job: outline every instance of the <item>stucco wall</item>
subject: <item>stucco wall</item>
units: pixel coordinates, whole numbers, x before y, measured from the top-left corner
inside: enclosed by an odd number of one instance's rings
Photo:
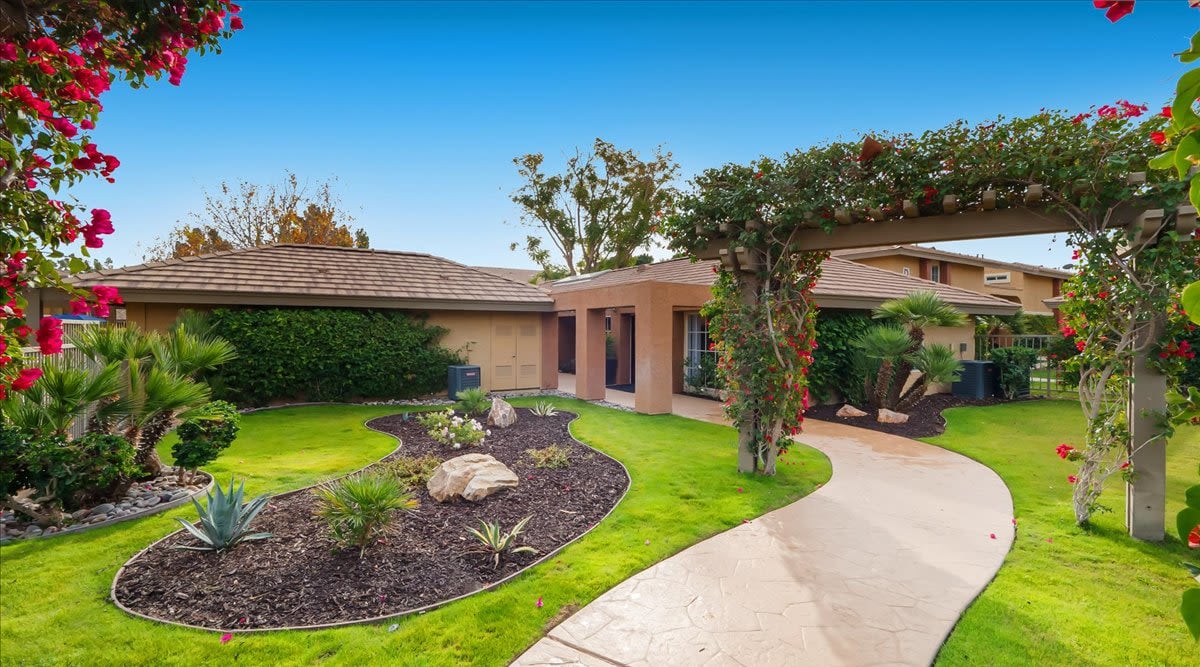
[[[908,268],[910,277],[921,278],[920,272],[919,261],[917,258],[898,255],[877,257],[855,259],[856,262],[896,273],[903,274],[905,268]]]
[[[541,386],[542,340],[542,315],[538,313],[499,313],[456,311],[431,311],[429,315],[429,323],[449,329],[441,345],[454,350],[462,350],[469,363],[481,366],[482,385],[485,390],[534,389]],[[509,371],[513,376],[507,380]]]

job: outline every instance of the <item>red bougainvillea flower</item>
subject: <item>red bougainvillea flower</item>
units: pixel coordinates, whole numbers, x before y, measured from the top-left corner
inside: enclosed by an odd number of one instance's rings
[[[1102,299],[1107,299],[1109,295],[1110,294],[1106,291],[1102,291],[1097,294],[1097,298]]]
[[[994,540],[997,539],[996,534],[994,533],[990,533],[989,535],[990,539]]]
[[[1069,455],[1074,449],[1073,447],[1069,445],[1064,443],[1059,445],[1056,449],[1056,454],[1062,459],[1067,459]]]
[[[1067,479],[1070,484],[1074,484],[1078,482],[1078,478],[1074,475],[1068,475]]]
[[[227,644],[232,638],[232,633],[224,633],[220,639],[220,644]]]
[[[1129,461],[1125,461],[1125,462],[1121,464],[1120,469],[1123,470],[1129,469],[1131,466],[1131,462]]]
[[[1172,118],[1172,110],[1170,106],[1163,106],[1160,115],[1165,118]]]
[[[1154,131],[1150,133],[1150,138],[1153,143],[1157,145],[1164,145],[1167,141],[1165,133],[1161,131]]]
[[[764,175],[762,171],[760,171],[755,174],[753,178],[756,179],[761,179]]]
[[[20,339],[25,339],[31,334],[33,330],[29,326],[25,325],[19,325],[14,331],[15,335]]]
[[[43,317],[40,322],[36,337],[41,353],[47,355],[57,354],[62,351],[62,342],[63,332],[61,323],[58,319],[51,317]]]
[[[540,595],[537,599],[536,603],[536,607],[538,608],[542,608],[544,606],[543,599]]]
[[[1098,9],[1106,9],[1105,16],[1112,22],[1116,22],[1133,12],[1135,3],[1135,0],[1093,0],[1094,7]]]
[[[1187,540],[1188,547],[1192,549],[1200,549],[1200,525],[1198,525],[1190,531]]]
[[[20,371],[15,379],[12,380],[11,386],[14,391],[23,391],[29,389],[42,376],[43,372],[40,368],[25,368]]]
[[[1091,114],[1087,113],[1081,113],[1072,118],[1072,123],[1077,125],[1081,123],[1086,119],[1090,117]]]

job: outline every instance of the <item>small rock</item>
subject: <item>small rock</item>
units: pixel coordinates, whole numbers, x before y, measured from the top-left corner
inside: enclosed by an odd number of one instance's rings
[[[91,510],[86,508],[75,511],[69,515],[74,520],[78,521],[86,517],[90,514]]]
[[[51,526],[46,528],[43,534],[47,535],[57,533],[60,529],[56,526]]]
[[[846,404],[836,412],[836,417],[849,418],[855,418],[868,416],[868,413],[849,404]]]
[[[189,599],[189,595],[183,592],[175,592],[175,597],[182,600],[185,600]]]
[[[444,502],[458,496],[470,501],[478,501],[498,491],[518,486],[518,476],[501,462],[487,454],[467,454],[446,461],[439,465],[427,483],[427,488],[431,496],[438,502]]]
[[[517,422],[517,414],[512,406],[501,398],[493,397],[492,406],[487,419],[487,425],[499,428],[506,428],[511,426]]]
[[[147,508],[155,506],[162,502],[160,496],[152,496],[142,501],[142,506]]]
[[[160,502],[169,502],[172,498],[172,494],[168,493],[164,493],[159,495]]]
[[[170,501],[175,501],[187,497],[190,493],[186,490],[181,489],[174,492],[170,497]]]
[[[877,417],[877,421],[881,423],[900,424],[906,423],[909,419],[909,415],[881,408],[878,412]]]
[[[88,516],[94,516],[103,515],[112,512],[115,507],[112,503],[104,503],[91,509]]]
[[[109,515],[96,515],[88,518],[87,523],[90,524],[96,524],[105,521],[109,519]]]
[[[24,537],[34,537],[39,536],[43,533],[43,529],[35,525],[27,527],[24,533]]]

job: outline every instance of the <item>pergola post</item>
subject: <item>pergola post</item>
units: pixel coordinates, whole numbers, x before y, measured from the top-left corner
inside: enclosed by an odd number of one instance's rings
[[[757,417],[747,416],[739,426],[738,443],[738,471],[744,473],[754,473],[757,468],[757,459],[754,449]],[[740,297],[744,307],[751,308],[757,303],[761,287],[761,281],[755,273],[741,273],[738,277],[738,285]]]
[[[1156,542],[1163,540],[1165,535],[1166,455],[1167,438],[1161,436],[1160,416],[1166,408],[1167,377],[1158,372],[1150,362],[1150,343],[1161,337],[1165,324],[1163,314],[1158,314],[1149,321],[1139,336],[1138,350],[1131,364],[1127,415],[1130,433],[1131,461],[1134,475],[1126,490],[1126,521],[1130,535],[1137,539]]]

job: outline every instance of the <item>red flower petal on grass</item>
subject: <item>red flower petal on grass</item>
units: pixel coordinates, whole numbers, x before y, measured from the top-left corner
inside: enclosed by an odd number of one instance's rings
[[[1078,479],[1075,475],[1068,475],[1067,479],[1069,483],[1073,484],[1077,483]]]
[[[232,633],[226,633],[221,636],[220,641],[221,644],[225,644],[229,642],[232,638]]]
[[[536,603],[536,607],[538,608],[542,608],[544,606],[543,599],[540,595],[537,599]]]

